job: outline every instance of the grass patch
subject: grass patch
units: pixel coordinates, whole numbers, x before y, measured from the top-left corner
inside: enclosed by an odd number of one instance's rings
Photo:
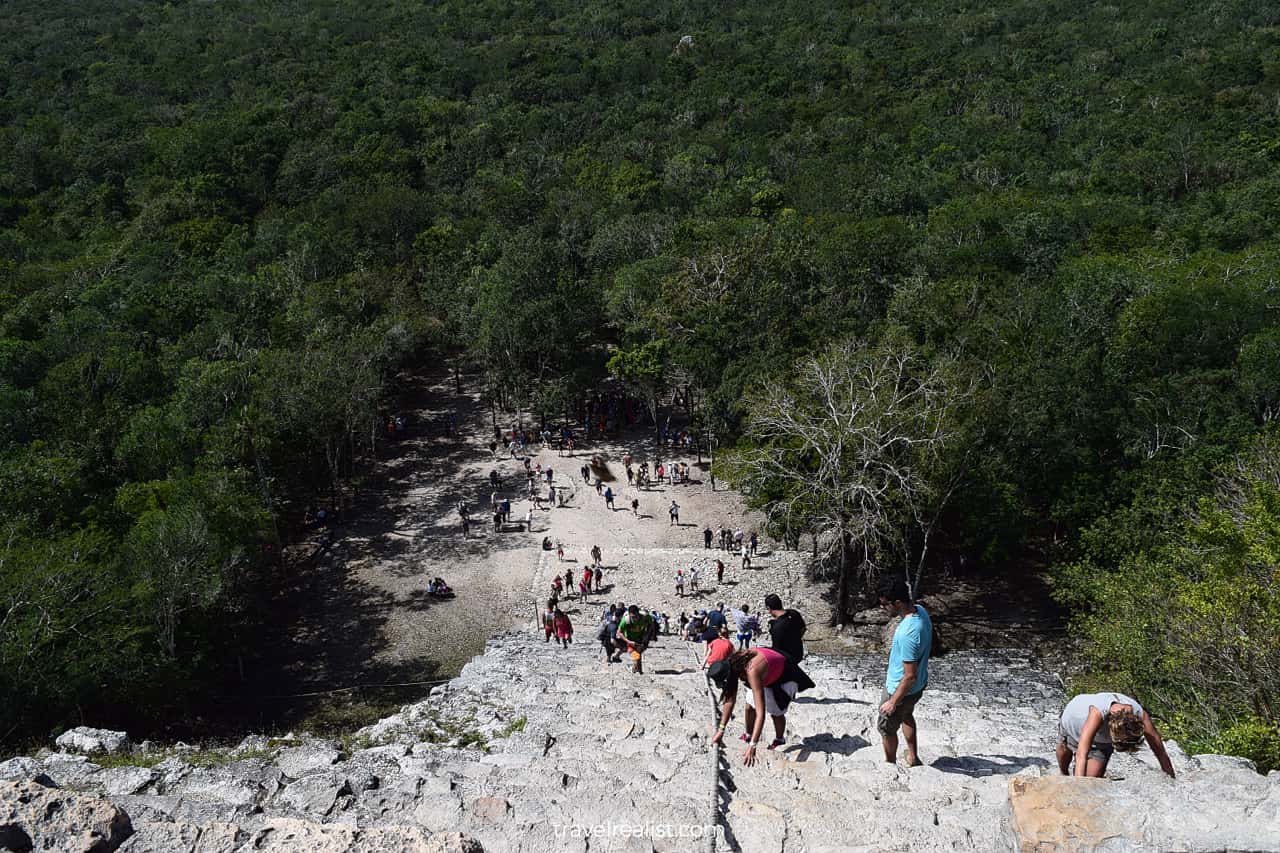
[[[226,765],[241,761],[260,759],[266,761],[273,757],[273,751],[269,749],[255,749],[239,752],[223,749],[212,748],[199,750],[179,756],[192,767],[208,768]]]
[[[349,757],[355,752],[373,747],[375,744],[372,738],[367,735],[350,732],[341,735],[337,738],[342,752],[344,756]]]
[[[527,723],[527,719],[524,715],[513,720],[497,734],[496,738],[505,738],[510,736],[525,729]]]
[[[418,739],[422,742],[453,746],[459,748],[472,748],[482,751],[487,751],[489,737],[475,728],[475,717],[471,712],[457,719],[444,717],[436,710],[432,708],[428,713],[428,719],[415,730]]]
[[[341,697],[318,705],[297,722],[296,728],[323,737],[338,737],[373,724],[400,711],[405,703],[397,699],[374,700],[354,697]]]
[[[138,767],[149,768],[158,764],[169,756],[166,752],[151,751],[144,753],[102,754],[88,756],[89,761],[105,769],[110,769],[126,767]]]

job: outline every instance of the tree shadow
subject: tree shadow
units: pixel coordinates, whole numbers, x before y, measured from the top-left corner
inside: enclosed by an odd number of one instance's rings
[[[1013,775],[1029,767],[1047,768],[1052,763],[1047,759],[1039,757],[996,755],[988,756],[945,756],[932,761],[931,766],[944,772],[969,776],[973,778],[996,775]]]
[[[406,622],[441,606],[453,611],[472,592],[458,587],[449,570],[463,560],[536,547],[536,542],[513,519],[522,517],[527,506],[523,463],[493,456],[476,438],[484,439],[484,431],[474,429],[482,416],[474,396],[456,394],[444,373],[433,376],[403,376],[398,408],[406,413],[410,427],[400,439],[377,443],[377,461],[363,488],[328,526],[302,531],[302,538],[287,547],[281,583],[262,599],[261,634],[256,656],[243,659],[243,676],[230,678],[215,714],[244,729],[271,731],[296,725],[331,699],[297,696],[359,687],[349,704],[416,701],[431,687],[412,683],[436,679],[447,667],[483,650],[486,625],[447,649],[403,634]],[[496,535],[491,529],[489,470],[498,470],[506,487],[496,490],[511,502],[513,522]],[[434,598],[425,592],[426,581],[437,574],[453,584],[462,601]],[[423,425],[441,423],[449,412],[474,428],[452,437]],[[471,510],[472,534],[464,539],[457,506],[460,501]],[[366,688],[394,684],[404,688]]]
[[[402,598],[372,587],[343,571],[340,560],[324,560],[294,578],[294,583],[270,604],[270,618],[264,620],[260,657],[245,660],[245,680],[227,685],[225,700],[214,713],[243,727],[265,732],[289,728],[322,708],[329,714],[340,713],[343,707],[385,707],[389,710],[424,695],[430,686],[412,684],[437,677],[441,669],[440,661],[423,656],[394,662],[378,659],[392,644],[382,629],[393,612],[424,613],[451,601],[432,597],[423,590]],[[343,695],[301,695],[342,689]],[[363,689],[361,685],[380,685],[375,689]]]

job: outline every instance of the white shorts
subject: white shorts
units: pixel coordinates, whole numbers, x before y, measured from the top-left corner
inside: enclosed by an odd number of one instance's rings
[[[764,688],[765,704],[765,713],[771,716],[783,716],[784,712],[778,708],[773,693],[774,686]],[[798,682],[791,681],[780,684],[780,689],[794,700],[798,688]],[[754,707],[754,694],[744,682],[739,688],[745,693],[745,700],[748,705]]]

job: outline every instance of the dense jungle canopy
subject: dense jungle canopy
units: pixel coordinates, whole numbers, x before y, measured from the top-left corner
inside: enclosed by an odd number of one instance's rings
[[[748,415],[767,389],[792,383],[796,361],[852,340],[869,352],[907,348],[921,371],[945,365],[949,388],[964,388],[952,439],[929,458],[949,490],[928,559],[959,559],[1016,575],[1030,558],[1054,567],[1097,677],[1138,692],[1182,734],[1254,755],[1278,755],[1280,468],[1272,419],[1280,409],[1280,7],[1260,0],[1123,4],[1053,0],[876,3],[544,2],[9,0],[0,11],[0,657],[0,740],[42,733],[89,708],[125,708],[159,717],[200,702],[252,648],[289,514],[336,482],[358,477],[395,372],[463,363],[505,401],[555,411],[613,371],[647,391],[671,383],[698,389],[698,419],[747,454],[759,443]],[[923,561],[919,536],[885,537],[875,559],[886,567]]]

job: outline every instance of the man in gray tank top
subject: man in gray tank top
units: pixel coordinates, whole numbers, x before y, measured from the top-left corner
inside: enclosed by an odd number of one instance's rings
[[[1056,753],[1061,773],[1070,776],[1071,764],[1075,757],[1075,776],[1103,777],[1113,750],[1128,752],[1136,751],[1145,738],[1163,771],[1173,778],[1175,774],[1162,740],[1149,715],[1135,699],[1124,694],[1111,692],[1076,695],[1065,707],[1059,722]]]

